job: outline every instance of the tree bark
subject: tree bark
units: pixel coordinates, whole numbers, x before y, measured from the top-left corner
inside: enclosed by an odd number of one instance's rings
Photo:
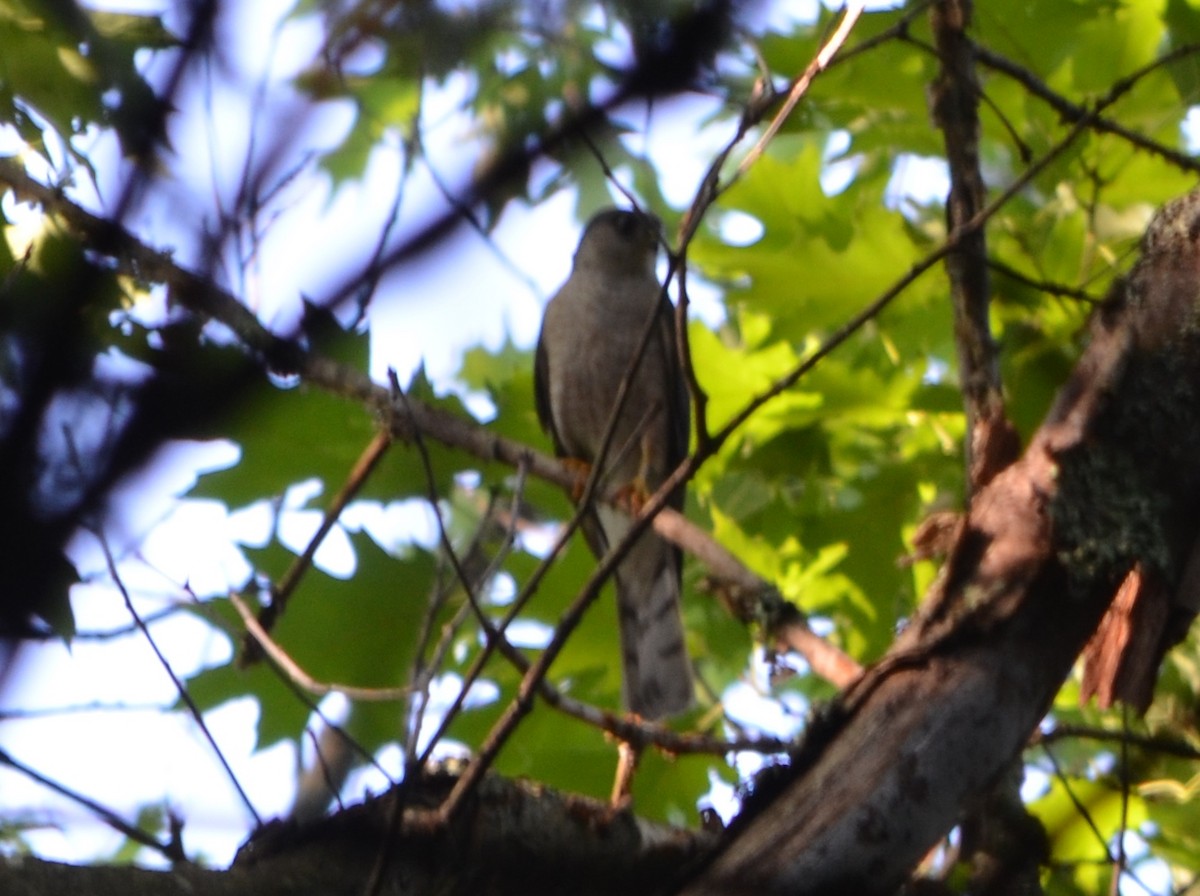
[[[308,825],[274,821],[253,836],[227,871],[183,865],[165,872],[126,867],[80,867],[29,859],[0,863],[0,892],[8,896],[56,896],[65,892],[101,896],[363,896],[368,893],[395,896],[506,894],[621,894],[625,896],[663,892],[713,844],[713,835],[654,825],[590,799],[559,794],[535,784],[486,777],[458,818],[441,830],[429,830],[422,817],[444,799],[455,779],[449,775],[435,775],[418,783],[402,784],[381,796]]]

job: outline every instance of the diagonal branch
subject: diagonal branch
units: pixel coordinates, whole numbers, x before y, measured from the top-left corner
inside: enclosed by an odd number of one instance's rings
[[[229,601],[237,612],[246,628],[245,643],[253,643],[261,653],[272,660],[284,677],[298,688],[315,697],[323,697],[332,693],[339,693],[352,700],[371,702],[391,702],[403,700],[412,694],[410,687],[383,688],[367,688],[333,682],[322,682],[315,679],[296,663],[279,644],[275,642],[247,604],[235,592],[228,595]]]
[[[271,584],[270,602],[261,608],[256,621],[264,635],[272,629],[276,620],[283,612],[293,592],[312,565],[316,552],[350,501],[355,497],[386,452],[391,442],[385,434],[378,433],[364,449],[345,482],[331,500],[323,515],[319,527],[303,550],[278,581]],[[239,663],[246,666],[259,660],[266,645],[256,632],[250,631],[243,640]]]

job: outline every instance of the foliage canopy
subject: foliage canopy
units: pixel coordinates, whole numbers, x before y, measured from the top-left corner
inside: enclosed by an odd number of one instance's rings
[[[551,220],[566,196],[579,218],[628,194],[661,216],[677,258],[672,294],[716,298],[721,313],[691,316],[687,340],[712,445],[690,484],[686,515],[801,611],[832,645],[863,664],[881,657],[937,574],[937,559],[907,561],[920,522],[968,500],[959,344],[942,252],[947,240],[945,120],[932,119],[927,97],[940,65],[928,2],[868,11],[759,156],[749,151],[766,121],[733,138],[765,82],[785,90],[827,41],[842,13],[821,7],[794,17],[719,3],[295,3],[270,34],[272,54],[307,39],[303,63],[251,80],[223,68],[222,40],[260,24],[236,4],[200,3],[162,15],[103,12],[48,1],[0,2],[0,229],[0,436],[10,482],[3,487],[5,624],[73,638],[82,600],[132,606],[155,627],[183,614],[226,647],[186,674],[176,710],[206,713],[246,696],[257,705],[256,748],[303,743],[322,726],[315,700],[271,662],[239,663],[247,629],[235,601],[284,603],[269,634],[310,679],[362,689],[414,688],[404,699],[350,699],[342,724],[358,764],[393,743],[413,763],[448,710],[442,739],[477,750],[516,701],[526,668],[487,643],[478,611],[495,625],[515,606],[536,651],[568,612],[596,563],[577,537],[543,563],[550,523],[571,516],[560,484],[438,429],[382,447],[377,402],[354,376],[382,368],[379,312],[409,300],[421,266],[457,266],[461,231],[496,247],[508,221]],[[978,0],[969,30],[980,91],[976,156],[991,202],[984,223],[991,323],[1009,419],[1028,440],[1081,349],[1087,317],[1124,270],[1154,209],[1196,184],[1189,113],[1200,92],[1200,7],[1189,0]],[[1102,893],[1117,867],[1158,887],[1196,885],[1199,655],[1195,634],[1170,653],[1146,719],[1078,704],[1079,683],[1069,679],[1026,756],[1028,809],[1045,827],[1051,852],[1041,876],[1046,893]],[[685,572],[688,643],[703,685],[699,707],[672,727],[707,739],[710,750],[645,753],[632,790],[638,814],[688,825],[714,782],[739,780],[721,739],[803,732],[805,712],[836,689],[794,654],[747,660],[762,630],[731,618],[692,561]],[[231,582],[145,577],[154,527],[127,526],[116,487],[170,440],[228,440],[240,449],[236,463],[201,476],[187,497],[269,515],[263,540],[238,546],[245,564]],[[393,402],[477,424],[475,432],[546,450],[533,407],[530,345],[509,339],[466,351],[452,383],[404,374]],[[495,754],[494,770],[597,796],[608,794],[615,750],[595,719],[537,704]],[[616,710],[620,691],[613,607],[604,598],[585,615],[552,664],[547,681],[580,707]],[[330,253],[309,280],[281,289],[260,271],[279,271],[297,222],[378,190],[389,198],[353,252]],[[308,512],[309,531],[347,486],[362,521],[423,501],[436,508],[432,539],[342,519],[331,530],[354,562],[346,574],[307,564],[286,522]],[[718,194],[706,194],[701,175],[728,143]],[[442,696],[477,674],[469,701],[452,709]],[[872,303],[879,304],[829,353],[807,363]],[[503,313],[482,297],[471,314]]]

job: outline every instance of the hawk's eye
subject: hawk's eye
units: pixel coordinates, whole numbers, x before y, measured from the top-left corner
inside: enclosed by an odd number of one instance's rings
[[[616,217],[615,225],[619,233],[624,237],[628,238],[635,234],[638,227],[638,217],[632,212],[623,213]]]

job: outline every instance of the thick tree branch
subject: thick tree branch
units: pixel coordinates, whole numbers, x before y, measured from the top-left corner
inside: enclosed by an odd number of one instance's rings
[[[795,763],[794,776],[760,812],[740,826],[723,853],[686,894],[889,892],[1018,756],[1130,568],[1142,562],[1169,584],[1180,584],[1200,523],[1200,302],[1200,191],[1168,205],[1150,225],[1138,265],[1094,320],[1092,341],[1021,460],[999,473],[976,497],[933,596],[886,657],[848,690],[822,724],[816,725]]]
[[[63,893],[119,893],[137,896],[299,896],[363,896],[376,855],[385,850],[390,859],[379,892],[398,896],[567,893],[585,896],[637,895],[659,893],[712,844],[712,836],[652,824],[589,799],[558,794],[542,786],[487,779],[476,792],[463,822],[432,833],[410,826],[410,819],[441,799],[454,778],[443,775],[395,787],[387,794],[306,826],[278,822],[259,832],[241,851],[228,872],[182,865],[168,871],[105,867],[76,867],[32,860],[0,863],[0,891],[9,896],[46,896]],[[401,809],[399,831],[390,831],[390,820],[397,806]]]

